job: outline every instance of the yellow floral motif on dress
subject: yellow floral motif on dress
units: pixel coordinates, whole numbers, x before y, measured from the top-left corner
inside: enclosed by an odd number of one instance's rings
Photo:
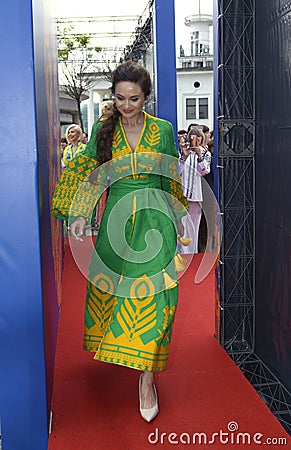
[[[115,150],[113,150],[112,158],[117,158],[121,161],[123,156],[131,154],[131,153],[130,149],[126,146],[121,147],[123,148],[119,148]]]
[[[122,140],[122,136],[121,131],[116,128],[112,141],[112,147],[115,149],[117,149],[120,144],[121,144]]]
[[[163,337],[163,341],[162,343],[163,347],[167,347],[169,346],[172,334],[172,327],[169,327],[167,331],[164,333]]]
[[[154,301],[154,285],[145,274],[132,283],[130,298],[125,298],[120,310],[117,314],[117,318],[118,322],[129,341],[134,340],[155,327],[157,322],[156,317],[157,316],[156,305]]]
[[[169,324],[169,318],[170,316],[173,317],[175,313],[176,309],[176,308],[174,305],[171,309],[168,304],[164,309],[163,311],[164,313],[164,320],[162,326],[163,330],[166,330]]]
[[[131,169],[130,168],[130,166],[124,166],[122,167],[116,167],[116,172],[119,173],[123,172],[123,171]]]
[[[160,153],[153,153],[151,156],[151,158],[152,160],[157,162],[157,163],[161,162],[161,161],[163,157],[164,156]]]
[[[109,297],[114,291],[114,285],[111,279],[106,275],[102,273],[100,273],[95,276],[91,282],[93,287],[104,292],[104,297],[106,300],[106,295]]]
[[[88,292],[86,308],[89,314],[86,318],[86,324],[89,329],[97,323],[98,323],[98,328],[101,333],[106,329],[107,325],[112,314],[113,307],[116,302],[116,297],[117,296],[113,295],[114,289],[113,284],[109,277],[101,273],[96,276],[92,282],[88,281],[87,286]]]
[[[145,139],[144,139],[147,144],[152,147],[157,146],[160,142],[160,130],[159,126],[155,123],[151,123],[149,126],[149,131],[146,132]]]
[[[146,165],[144,164],[139,163],[137,164],[139,168],[144,169],[148,171],[153,170],[153,168],[151,164]]]
[[[138,175],[137,176],[136,174],[135,179],[142,179],[149,178],[149,175],[145,174],[140,174]],[[132,177],[134,176],[130,175],[122,178],[124,179],[122,180],[130,179],[134,178]]]
[[[177,171],[177,165],[176,161],[174,161],[170,163],[169,168],[170,173],[173,179],[178,180],[180,180],[180,177]]]
[[[161,153],[158,153],[156,148],[146,147],[142,144],[137,148],[136,153],[143,153],[143,158],[149,158],[153,161],[157,161],[155,162],[158,163],[162,160],[163,156]]]
[[[101,190],[101,185],[98,187],[96,186],[92,188],[88,183],[82,183],[93,170],[96,169],[97,164],[96,160],[87,156],[79,154],[73,160],[69,162],[60,179],[56,187],[52,200],[52,210],[53,214],[65,220],[68,220],[69,213],[73,214],[75,213],[87,218],[90,213],[92,202],[95,203]],[[85,194],[81,202],[77,208],[77,202],[74,198],[80,197],[81,192]],[[83,205],[85,209],[83,211]]]
[[[176,310],[176,306],[172,306],[172,308],[170,308],[168,304],[163,310],[164,316],[162,327],[157,330],[159,334],[157,340],[155,341],[162,343],[163,347],[167,347],[169,345],[172,333],[172,325],[175,315]]]
[[[153,297],[155,292],[155,288],[154,285],[150,279],[145,275],[143,275],[143,276],[136,279],[132,284],[130,291],[130,297],[132,298],[136,298],[141,300],[146,298]]]
[[[178,182],[174,180],[170,180],[170,188],[173,195],[171,198],[172,205],[175,210],[180,211],[184,208],[186,209],[184,210],[188,210],[189,206],[186,198],[183,194],[182,189],[181,191],[181,186]]]

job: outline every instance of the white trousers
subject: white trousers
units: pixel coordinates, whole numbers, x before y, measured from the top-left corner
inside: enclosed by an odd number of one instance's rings
[[[188,214],[182,218],[182,222],[184,226],[184,238],[192,237],[192,241],[189,246],[181,246],[181,253],[186,254],[193,254],[198,253],[198,240],[199,228],[202,214],[202,210],[201,206],[199,202],[193,202],[189,201],[189,207]]]

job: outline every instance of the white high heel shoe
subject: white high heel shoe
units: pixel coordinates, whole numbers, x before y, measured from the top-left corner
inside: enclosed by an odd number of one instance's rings
[[[144,374],[141,374],[139,380],[139,393],[140,413],[142,417],[142,418],[148,422],[150,422],[157,416],[159,412],[158,401],[157,392],[154,384],[153,383],[153,387],[155,394],[155,399],[156,397],[155,405],[151,408],[146,408],[148,409],[141,408],[141,391],[142,375]]]

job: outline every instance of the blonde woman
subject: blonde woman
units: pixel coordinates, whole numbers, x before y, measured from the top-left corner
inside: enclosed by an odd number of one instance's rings
[[[63,153],[62,162],[62,166],[65,167],[68,163],[70,161],[79,153],[83,152],[85,150],[86,146],[87,145],[82,142],[83,137],[83,133],[81,128],[77,125],[76,124],[72,124],[67,128],[66,133],[66,138],[68,143],[69,143],[65,148]]]

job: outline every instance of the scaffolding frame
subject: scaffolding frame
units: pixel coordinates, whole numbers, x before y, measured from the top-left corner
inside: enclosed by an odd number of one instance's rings
[[[219,341],[287,431],[291,433],[291,395],[272,371],[255,353],[255,233],[255,144],[256,118],[255,101],[255,8],[256,0],[217,0],[218,23],[217,30],[218,39],[217,74],[218,101],[217,105],[218,153],[218,169],[219,203],[222,220],[222,232],[223,240],[220,253],[218,285],[219,299],[219,319],[217,336]]]
[[[255,259],[255,143],[255,107],[254,82],[255,72],[254,23],[255,17],[254,0],[219,0],[219,46],[218,50],[219,92],[218,106],[219,154],[219,187],[220,209],[222,216],[223,238],[220,257],[220,306],[221,310],[220,337],[221,344],[231,355],[254,352],[255,314],[255,281],[254,277]]]

